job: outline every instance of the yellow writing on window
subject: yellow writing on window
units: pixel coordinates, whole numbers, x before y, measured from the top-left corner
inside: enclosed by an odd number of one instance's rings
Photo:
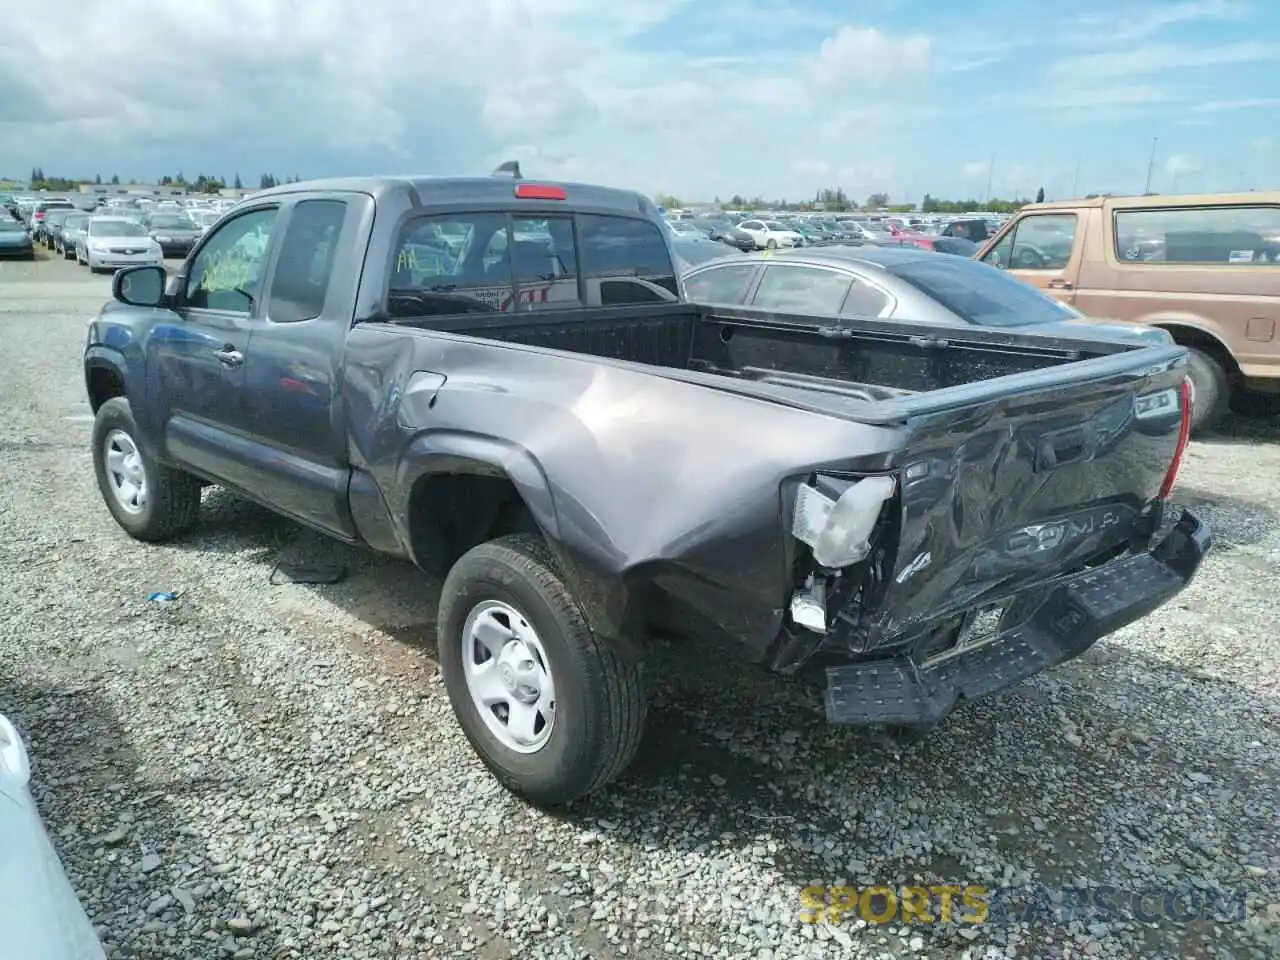
[[[397,270],[417,270],[418,266],[416,252],[413,248],[409,247],[401,250],[398,255],[396,267]]]

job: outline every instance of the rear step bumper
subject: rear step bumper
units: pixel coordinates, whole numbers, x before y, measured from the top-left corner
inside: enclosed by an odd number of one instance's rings
[[[828,721],[837,725],[930,724],[949,714],[959,698],[974,699],[1000,691],[1050,667],[1080,655],[1102,637],[1152,612],[1188,585],[1211,546],[1210,527],[1185,509],[1175,527],[1150,553],[1120,560],[1061,581],[1029,620],[968,651],[954,653],[934,666],[921,666],[904,656],[829,667],[824,698]]]

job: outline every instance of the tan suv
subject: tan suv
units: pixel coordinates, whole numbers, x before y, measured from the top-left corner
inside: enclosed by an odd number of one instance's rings
[[[1225,414],[1233,388],[1251,405],[1268,410],[1280,405],[1280,341],[1276,337],[1280,315],[1280,191],[1192,196],[1105,197],[1028,205],[974,257],[1001,267],[1090,316],[1151,324],[1168,330],[1177,342],[1190,348],[1194,431],[1208,430]]]

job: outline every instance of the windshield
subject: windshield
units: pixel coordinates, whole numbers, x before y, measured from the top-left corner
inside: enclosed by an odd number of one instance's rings
[[[150,223],[153,228],[184,229],[193,229],[194,225],[188,218],[176,215],[158,215],[150,217]]]
[[[112,220],[91,220],[88,225],[88,232],[90,236],[107,237],[142,237],[148,235],[142,225],[130,220],[114,219]]]
[[[888,271],[933,299],[968,322],[986,327],[1019,327],[1070,320],[1075,314],[1037,289],[994,267],[961,257],[938,255],[889,266]]]
[[[25,232],[26,228],[20,221],[0,219],[0,232]]]
[[[64,230],[71,229],[82,228],[88,222],[89,218],[87,214],[69,214],[64,221]]]

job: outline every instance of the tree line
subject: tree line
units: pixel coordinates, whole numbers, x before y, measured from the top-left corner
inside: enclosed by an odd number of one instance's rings
[[[818,190],[812,200],[798,201],[783,199],[770,200],[758,195],[752,197],[736,194],[723,201],[718,195],[713,202],[714,206],[724,209],[771,209],[804,212],[823,211],[827,212],[876,211],[891,213],[909,213],[913,212],[955,214],[978,212],[1011,213],[1034,201],[1028,199],[946,200],[926,194],[920,203],[893,203],[886,192],[871,193],[861,205],[849,196],[841,187]],[[659,194],[654,198],[658,204],[667,208],[679,208],[687,205],[676,196],[669,194]],[[1045,197],[1043,187],[1037,193],[1034,202],[1043,202]]]
[[[102,185],[106,182],[118,186],[123,182],[118,174],[113,174],[105,181],[100,173],[89,179],[78,179],[46,174],[42,167],[32,167],[27,189],[60,192],[78,191],[82,185]],[[224,177],[199,174],[189,182],[180,170],[175,176],[165,175],[157,181],[157,185],[182,187],[193,193],[216,194],[229,186]],[[265,189],[285,183],[302,182],[299,176],[281,178],[272,173],[262,173],[259,178],[258,189]],[[232,179],[231,187],[238,190],[245,188],[240,174],[236,173]],[[130,178],[125,184],[132,185],[138,182]]]

